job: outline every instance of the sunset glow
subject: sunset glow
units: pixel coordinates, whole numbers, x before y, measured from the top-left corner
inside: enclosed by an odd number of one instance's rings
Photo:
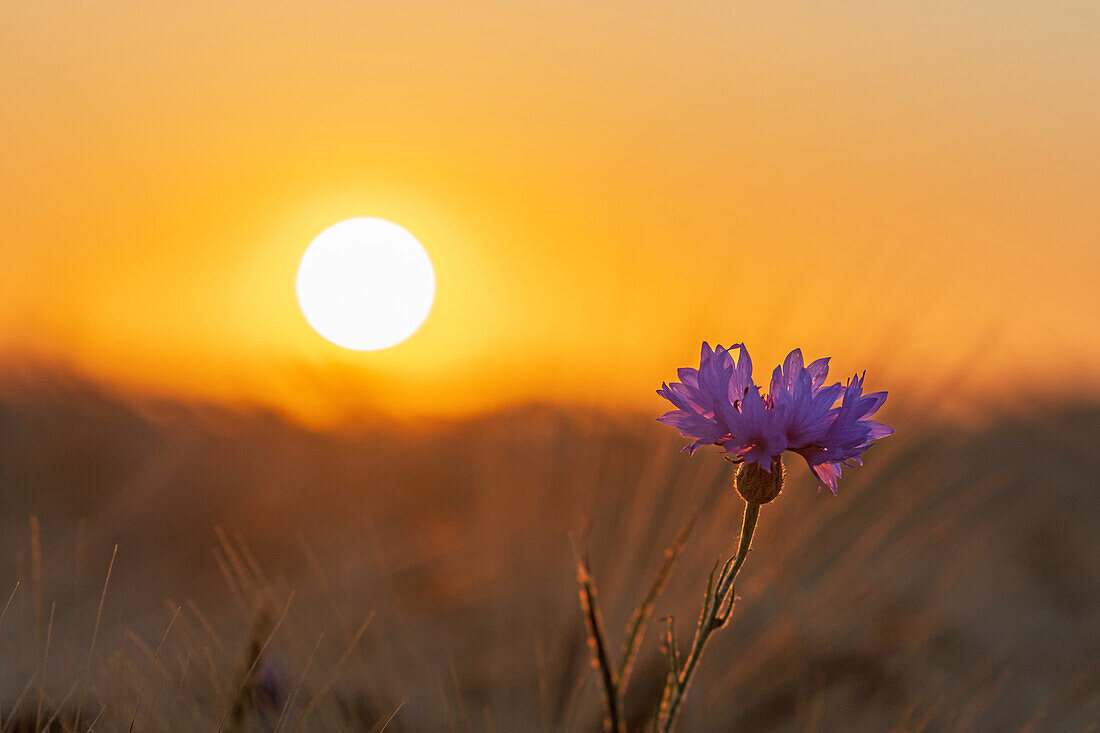
[[[1098,389],[1100,369],[1094,272],[1100,271],[1095,193],[1100,187],[1100,98],[1094,92],[1100,59],[1085,5],[977,4],[916,13],[888,3],[732,7],[722,3],[453,4],[325,2],[297,8],[266,3],[77,5],[14,3],[5,11],[6,41],[0,44],[0,156],[13,174],[0,198],[0,357],[56,364],[99,380],[151,392],[266,405],[318,420],[346,410],[404,415],[472,413],[521,402],[563,400],[654,409],[653,375],[667,373],[703,338],[750,341],[762,360],[779,361],[791,342],[811,353],[844,354],[841,373],[866,366],[893,384],[933,385],[958,371],[960,389],[1000,398],[1022,387]],[[352,352],[319,339],[299,310],[293,284],[304,246],[326,227],[352,215],[397,221],[429,247],[437,283],[431,315],[412,338],[382,351]]]

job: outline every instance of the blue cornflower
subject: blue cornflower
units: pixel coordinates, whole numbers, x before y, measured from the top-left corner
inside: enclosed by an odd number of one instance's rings
[[[703,444],[717,444],[738,463],[755,464],[768,473],[778,466],[781,453],[789,450],[802,456],[816,476],[835,493],[844,463],[861,463],[860,456],[873,440],[892,434],[892,428],[870,418],[886,400],[886,391],[863,395],[863,377],[856,375],[845,386],[837,383],[826,386],[829,358],[819,359],[805,366],[801,351],[795,348],[773,372],[769,394],[763,396],[752,380],[751,361],[743,344],[726,350],[720,346],[713,350],[704,341],[699,369],[685,368],[678,370],[681,382],[665,385],[657,392],[678,407],[658,419],[679,429],[684,436],[696,439],[684,449],[692,452]],[[734,363],[732,348],[739,348],[740,356]]]

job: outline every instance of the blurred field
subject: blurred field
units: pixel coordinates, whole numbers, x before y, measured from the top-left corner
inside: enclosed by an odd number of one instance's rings
[[[18,583],[0,623],[0,712],[5,730],[72,729],[78,708],[102,730],[206,730],[378,730],[392,717],[387,730],[599,730],[601,698],[588,665],[568,536],[589,547],[613,646],[680,526],[694,513],[697,524],[655,615],[675,614],[686,646],[709,567],[735,543],[741,505],[730,490],[731,469],[710,449],[688,458],[677,435],[644,414],[610,416],[533,407],[460,422],[332,434],[310,432],[267,414],[240,415],[197,405],[134,403],[60,376],[45,384],[9,383],[0,402],[0,611]],[[868,465],[844,477],[839,498],[817,493],[803,465],[791,465],[789,487],[763,514],[730,629],[716,636],[687,702],[681,730],[1095,730],[1100,716],[1100,491],[1100,405],[1021,404],[1018,412],[992,413],[968,429],[934,421],[895,390],[885,416],[899,432],[869,452]],[[627,698],[628,715],[638,729],[649,719],[663,670],[654,623]],[[105,574],[118,544],[94,650],[90,647]]]

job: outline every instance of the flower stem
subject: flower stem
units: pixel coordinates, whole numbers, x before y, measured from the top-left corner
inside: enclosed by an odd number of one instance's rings
[[[669,733],[673,728],[682,703],[710,635],[725,624],[732,610],[735,579],[748,556],[760,509],[760,504],[746,503],[738,551],[736,556],[727,560],[716,583],[709,585],[691,649],[683,663],[678,676],[669,675],[663,695],[658,729],[663,733]]]

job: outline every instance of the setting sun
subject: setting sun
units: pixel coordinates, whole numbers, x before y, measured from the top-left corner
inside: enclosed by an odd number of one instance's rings
[[[297,297],[305,318],[317,333],[334,344],[356,351],[373,351],[388,348],[404,341],[416,331],[427,317],[432,304],[435,286],[434,270],[426,251],[412,234],[396,224],[378,218],[355,218],[340,222],[326,229],[312,241],[302,258],[297,277]]]

